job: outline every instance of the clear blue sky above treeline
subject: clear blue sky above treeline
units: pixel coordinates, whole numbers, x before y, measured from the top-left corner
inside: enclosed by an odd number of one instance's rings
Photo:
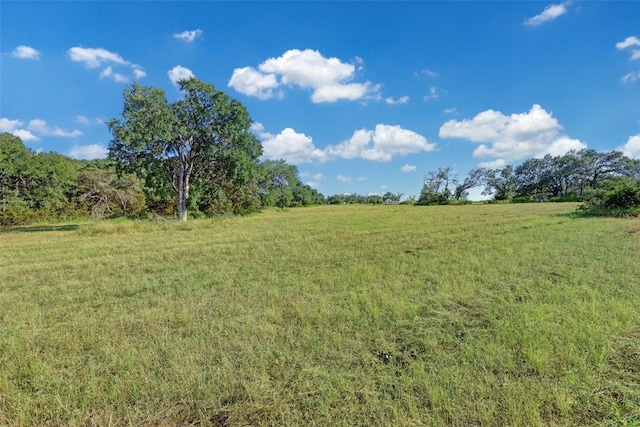
[[[640,158],[640,2],[585,1],[545,2],[278,2],[2,1],[0,5],[0,129],[17,135],[34,151],[54,151],[76,158],[103,158],[111,136],[103,122],[121,115],[124,85],[134,82],[163,88],[170,102],[181,96],[174,81],[191,75],[212,84],[244,103],[255,122],[254,131],[263,144],[264,158],[283,159],[298,166],[302,180],[326,195],[343,193],[382,194],[388,191],[418,195],[425,172],[449,165],[462,177],[474,166],[517,165],[527,158],[587,147],[600,151],[623,150],[629,157]]]

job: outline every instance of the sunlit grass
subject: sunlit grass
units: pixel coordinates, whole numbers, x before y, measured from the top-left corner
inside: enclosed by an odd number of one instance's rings
[[[267,212],[243,218],[191,221],[186,224],[120,221],[0,229],[0,416],[0,425],[433,425],[637,425],[640,419],[640,222],[636,219],[573,218],[568,215],[576,206],[563,204],[428,206],[331,206]]]

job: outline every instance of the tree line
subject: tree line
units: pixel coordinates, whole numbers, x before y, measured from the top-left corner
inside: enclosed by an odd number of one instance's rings
[[[120,116],[107,122],[112,138],[108,145],[108,159],[88,161],[77,160],[55,153],[35,153],[27,148],[19,138],[9,133],[0,134],[0,224],[21,224],[37,220],[70,218],[87,216],[98,218],[123,216],[134,217],[175,215],[182,221],[189,216],[211,216],[225,214],[246,214],[271,206],[285,207],[321,204],[366,204],[399,203],[403,193],[387,192],[383,195],[335,195],[325,198],[321,193],[300,181],[297,167],[282,160],[261,160],[262,146],[250,129],[252,121],[244,106],[210,84],[192,78],[178,82],[182,97],[171,103],[162,89],[134,84],[127,86],[123,92],[124,106]],[[584,149],[563,155],[529,159],[515,168],[511,165],[496,169],[476,167],[461,181],[449,166],[426,173],[417,204],[427,205],[465,202],[471,188],[483,187],[483,194],[492,196],[494,201],[533,201],[590,199],[597,207],[623,200],[626,205],[635,203],[634,185],[640,186],[640,160],[631,160],[618,151],[602,152]],[[612,198],[605,194],[613,189],[622,191]]]
[[[470,188],[483,187],[482,194],[492,196],[493,201],[575,201],[582,200],[614,182],[627,180],[634,181],[640,179],[640,160],[630,159],[618,151],[601,152],[591,149],[584,149],[579,151],[573,150],[562,156],[553,156],[548,154],[541,158],[530,158],[517,167],[510,165],[495,169],[478,167],[471,170],[464,179],[460,180],[450,167],[441,167],[425,175],[418,204],[443,204],[464,200],[468,195]]]
[[[247,214],[268,206],[291,207],[325,203],[325,196],[299,180],[297,167],[282,160],[260,160],[262,146],[250,130],[251,120],[244,106],[213,86],[194,78],[179,82],[182,97],[174,102],[168,102],[162,89],[131,84],[124,89],[124,106],[121,116],[106,123],[113,137],[109,144],[107,159],[88,161],[77,160],[55,153],[35,153],[27,148],[19,138],[9,133],[0,134],[0,224],[21,224],[36,220],[59,219],[87,216],[98,218],[124,216],[176,215],[179,219],[186,220],[189,213],[194,216],[209,216],[225,214]]]

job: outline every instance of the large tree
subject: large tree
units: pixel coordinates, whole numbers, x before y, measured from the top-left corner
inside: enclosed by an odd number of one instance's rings
[[[124,90],[124,106],[121,118],[111,120],[107,124],[113,136],[109,149],[109,157],[117,162],[126,171],[134,172],[155,186],[171,185],[177,196],[177,215],[179,220],[186,220],[191,185],[201,176],[226,178],[237,175],[238,169],[254,167],[261,152],[261,145],[255,136],[250,132],[251,118],[243,105],[223,92],[215,89],[212,85],[193,78],[178,82],[184,96],[173,103],[168,102],[162,89],[131,84]]]

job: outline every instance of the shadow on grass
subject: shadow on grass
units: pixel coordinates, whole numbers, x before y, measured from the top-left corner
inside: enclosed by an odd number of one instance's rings
[[[12,226],[0,227],[0,234],[5,233],[30,233],[34,232],[71,231],[76,230],[80,227],[75,224],[67,224],[65,225],[40,225],[28,226],[30,225],[22,226]]]

